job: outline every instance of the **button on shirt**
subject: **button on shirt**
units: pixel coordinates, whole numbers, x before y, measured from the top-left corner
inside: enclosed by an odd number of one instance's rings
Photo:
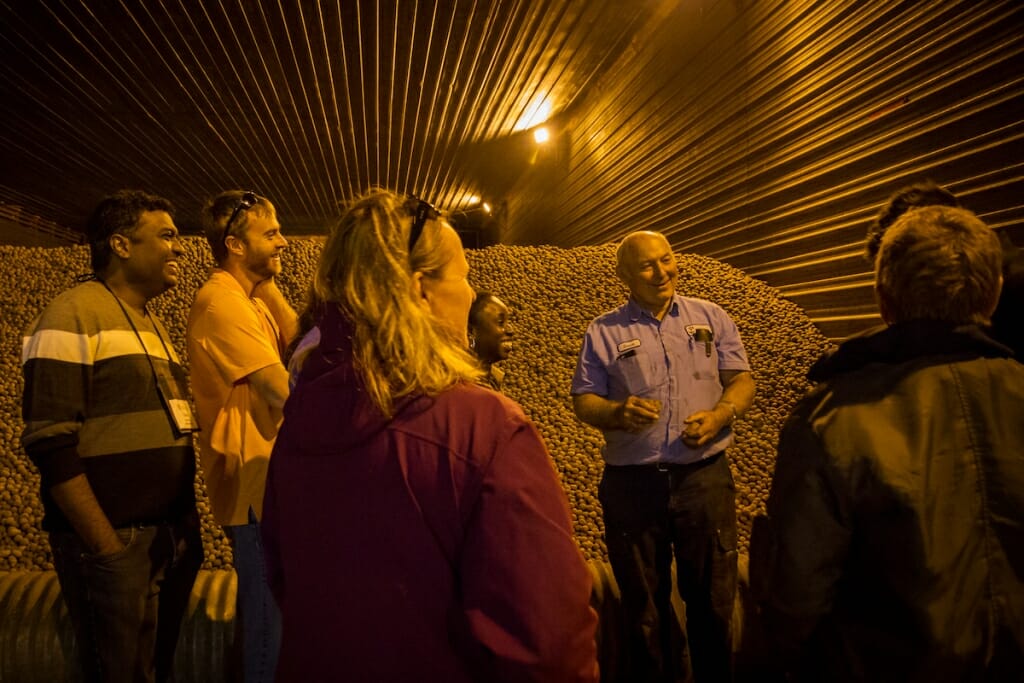
[[[623,401],[631,395],[662,401],[659,420],[639,433],[616,430],[605,431],[604,458],[609,465],[629,465],[662,462],[684,464],[698,461],[722,451],[733,442],[733,431],[727,427],[701,448],[693,449],[682,443],[681,435],[685,428],[684,419],[698,411],[712,409],[723,395],[719,370],[749,371],[749,363],[736,325],[721,307],[708,301],[674,295],[673,302],[661,322],[632,300],[592,321],[586,332],[571,387],[572,394],[594,394],[615,401]],[[694,338],[701,328],[710,329],[713,338],[709,345]]]

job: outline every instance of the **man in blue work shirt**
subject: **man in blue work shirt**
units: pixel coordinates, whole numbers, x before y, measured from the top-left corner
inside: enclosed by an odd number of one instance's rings
[[[724,451],[733,442],[732,423],[752,405],[755,388],[737,328],[726,312],[712,302],[677,295],[678,265],[668,240],[660,233],[639,230],[623,238],[617,252],[617,274],[631,292],[626,304],[595,319],[586,331],[572,385],[575,412],[581,420],[602,430],[607,441],[603,452],[606,464],[599,490],[610,562],[621,592],[627,630],[625,660],[631,681],[673,681],[685,678],[684,653],[672,635],[675,625],[671,603],[671,563],[675,556],[679,592],[686,606],[686,632],[695,681],[726,681],[731,675],[729,626],[736,586],[737,539],[734,483]]]

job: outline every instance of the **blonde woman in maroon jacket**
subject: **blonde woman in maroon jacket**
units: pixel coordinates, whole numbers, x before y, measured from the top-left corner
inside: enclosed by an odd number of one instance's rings
[[[307,357],[285,410],[268,477],[263,526],[271,585],[283,613],[283,637],[277,680],[428,681],[596,681],[595,613],[589,608],[591,577],[573,538],[568,505],[549,456],[537,432],[517,404],[476,384],[481,374],[467,347],[467,316],[474,295],[467,281],[468,265],[456,232],[428,204],[376,190],[352,203],[325,244],[313,288],[325,305],[319,323],[321,342]]]

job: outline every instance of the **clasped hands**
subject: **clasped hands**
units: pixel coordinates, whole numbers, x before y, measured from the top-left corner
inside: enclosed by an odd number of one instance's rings
[[[722,411],[719,405],[713,409],[697,411],[684,420],[685,428],[681,436],[684,444],[691,448],[698,448],[703,446],[714,438],[731,420],[731,414],[728,410]],[[660,400],[629,396],[620,406],[620,421],[623,429],[631,433],[638,433],[656,422],[659,418],[662,405]]]

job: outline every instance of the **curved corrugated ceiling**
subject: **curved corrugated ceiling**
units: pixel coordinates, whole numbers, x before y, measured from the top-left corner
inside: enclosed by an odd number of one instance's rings
[[[278,2],[167,0],[98,3],[83,0],[6,1],[0,4],[0,29],[4,170],[0,183],[0,200],[62,225],[76,227],[95,200],[113,188],[138,185],[167,196],[188,210],[214,192],[233,187],[256,188],[277,202],[291,230],[320,230],[341,202],[374,184],[415,193],[452,210],[466,207],[495,192],[483,160],[473,157],[472,143],[511,135],[543,100],[567,110],[629,44],[658,3],[605,1],[497,2],[371,2],[282,0]]]
[[[802,305],[828,335],[840,336],[878,320],[862,246],[865,227],[889,194],[905,183],[928,177],[948,187],[992,225],[1019,237],[1024,213],[1024,3],[1014,0],[926,2],[771,0],[449,0],[197,1],[0,0],[0,147],[0,218],[55,232],[78,230],[97,198],[118,187],[143,187],[167,196],[179,207],[178,224],[193,232],[202,200],[227,187],[254,188],[275,200],[288,233],[322,232],[341,203],[372,184],[418,194],[453,212],[474,246],[493,242],[571,246],[612,240],[637,227],[665,230],[676,247],[719,258],[771,283]],[[526,129],[541,107],[550,107],[551,141],[537,146]],[[478,208],[484,200],[496,210],[489,217]]]

